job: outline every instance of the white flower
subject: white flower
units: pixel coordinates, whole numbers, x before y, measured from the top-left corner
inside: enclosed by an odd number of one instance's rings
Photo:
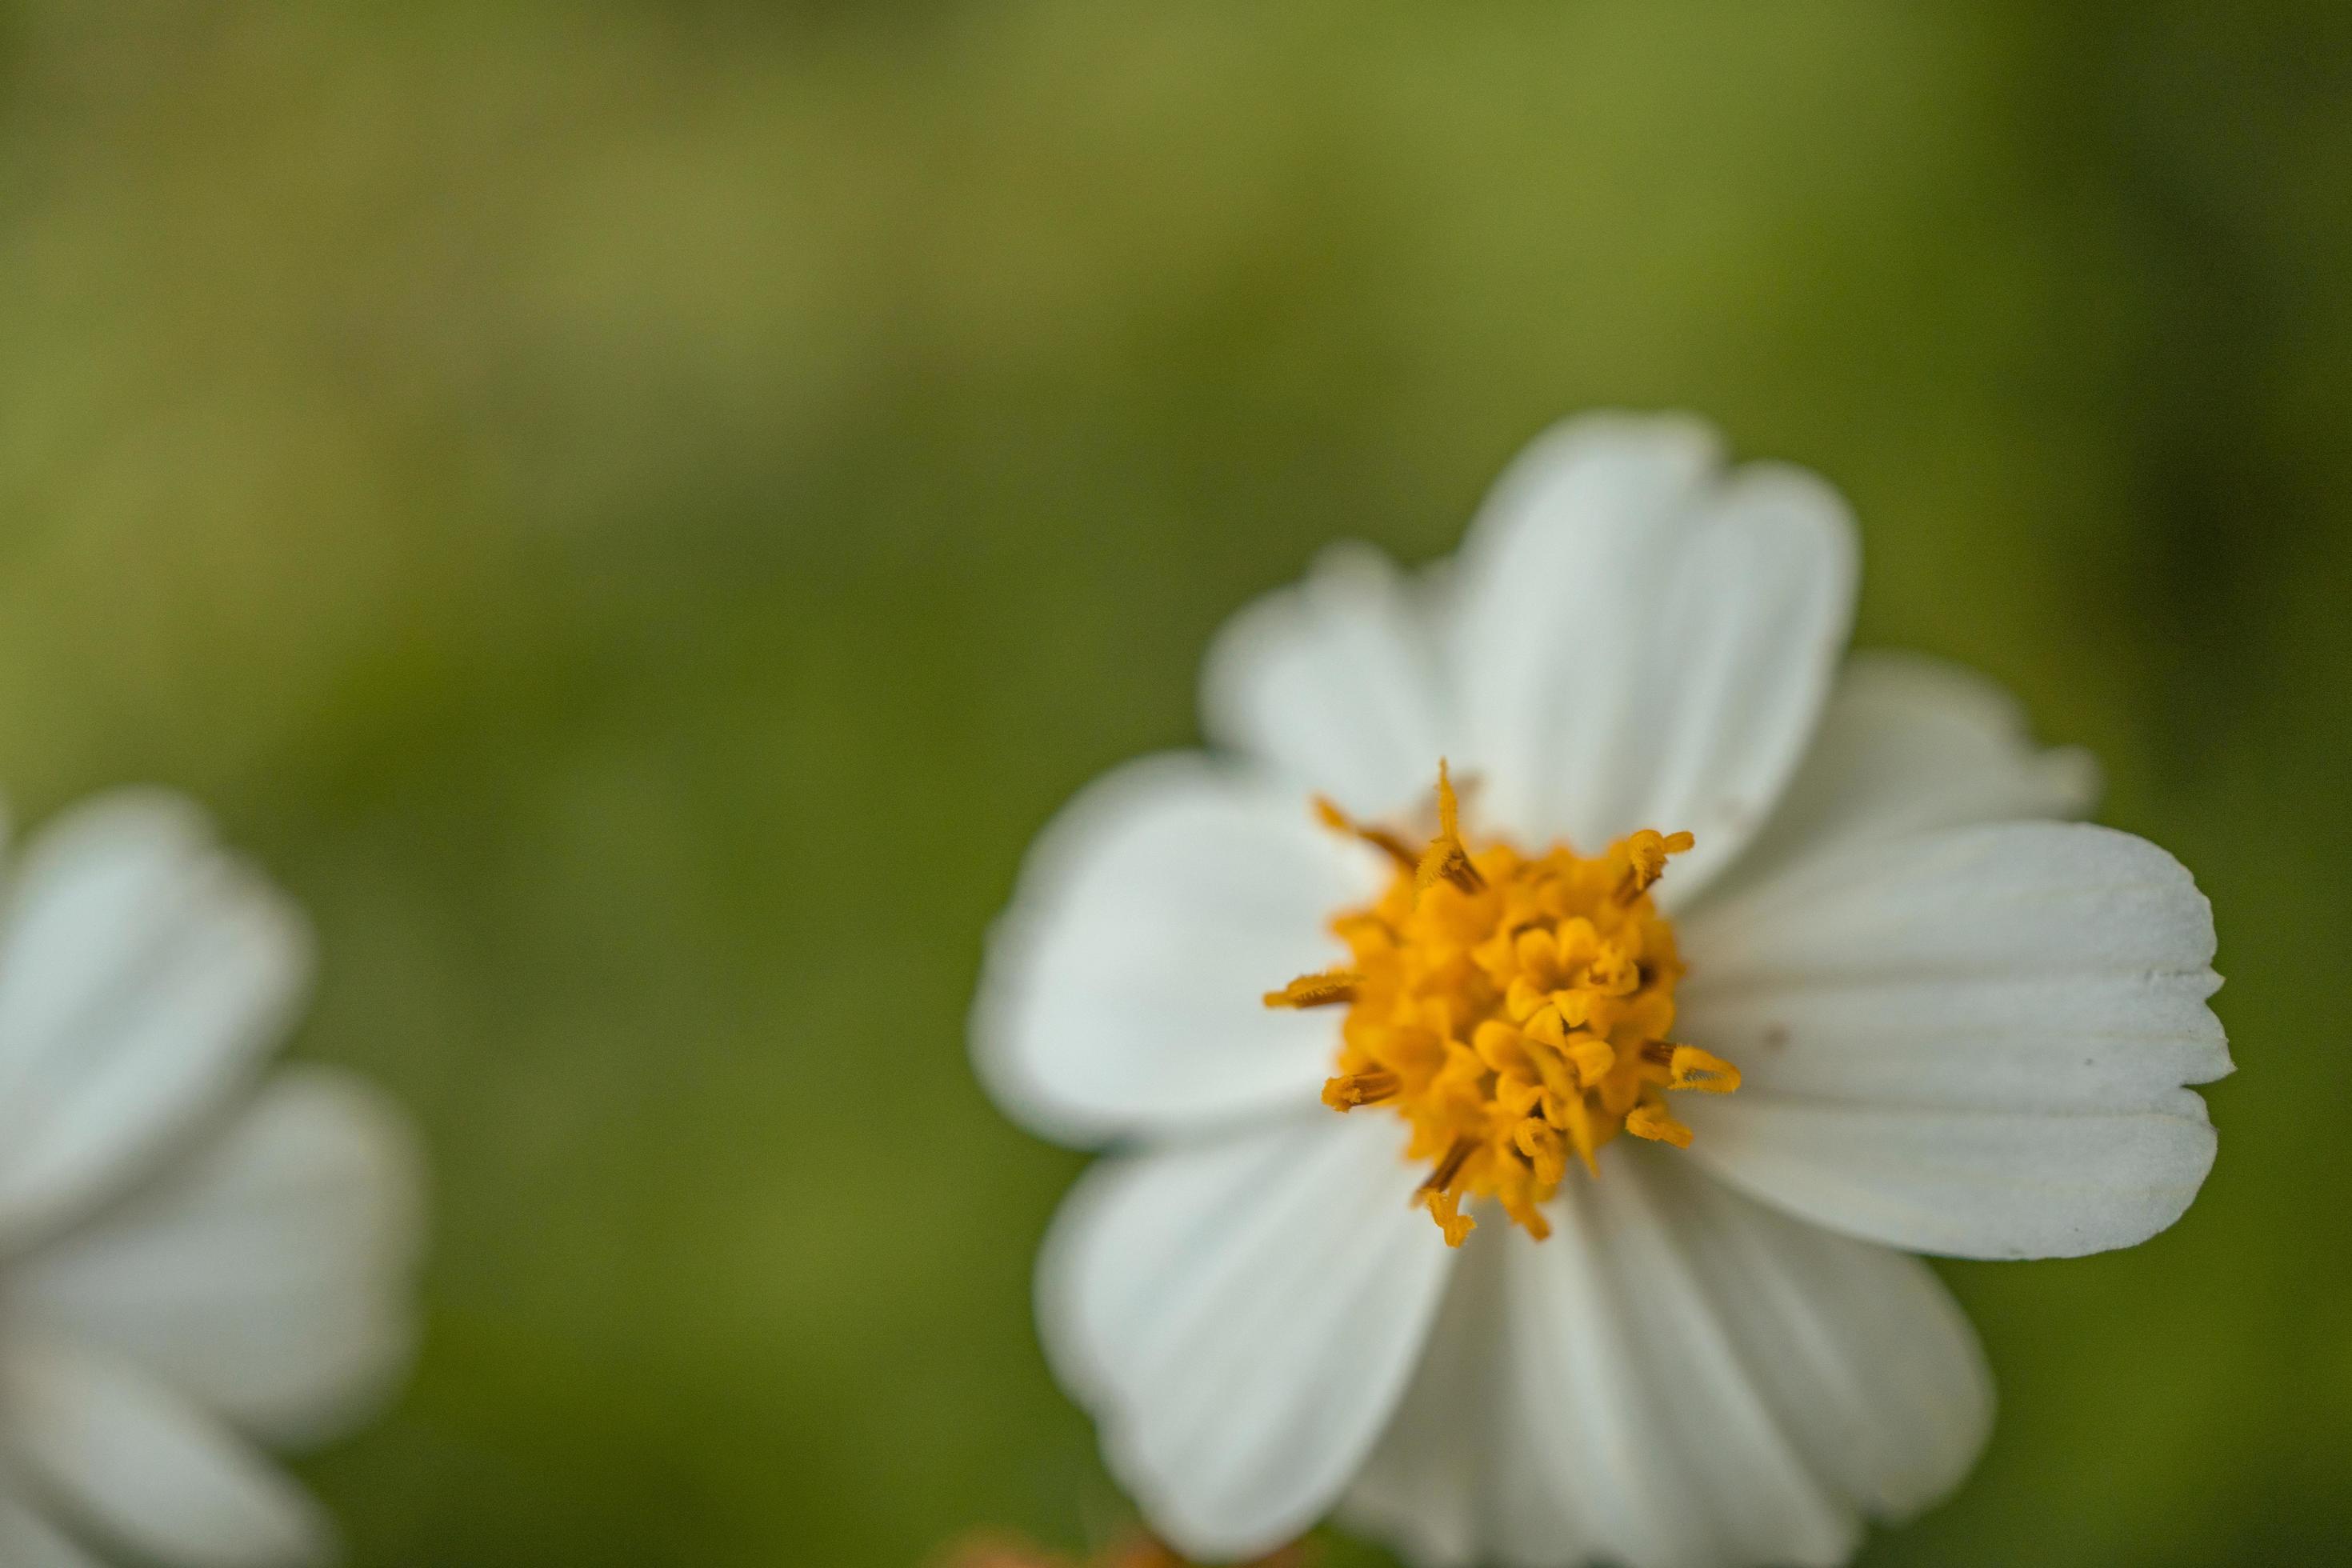
[[[259,1444],[309,1444],[350,1425],[404,1363],[414,1334],[408,1299],[421,1223],[419,1166],[404,1121],[367,1085],[320,1068],[262,1073],[289,1023],[310,972],[310,939],[297,910],[254,870],[218,848],[202,815],[175,796],[125,791],[77,807],[32,839],[0,887],[0,1563],[9,1568],[71,1568],[121,1560],[180,1568],[252,1568],[317,1562],[331,1555],[331,1534],[317,1506],[263,1456]]]
[[[1039,1270],[1042,1330],[1057,1375],[1098,1420],[1108,1461],[1160,1532],[1196,1555],[1261,1551],[1336,1510],[1426,1563],[1835,1564],[1855,1549],[1864,1520],[1910,1516],[1954,1489],[1987,1437],[1992,1393],[1972,1331],[1916,1252],[1977,1258],[2073,1256],[2141,1242],[2179,1216],[2210,1168],[2215,1138],[2194,1085],[2228,1073],[2208,905],[2173,858],[2137,837],[2079,823],[2096,785],[2084,757],[2034,750],[2011,703],[1970,674],[1914,658],[1842,658],[1855,587],[1855,536],[1841,500],[1809,474],[1761,464],[1726,473],[1710,431],[1685,419],[1591,416],[1549,434],[1505,477],[1451,566],[1414,580],[1364,548],[1334,549],[1303,584],[1244,611],[1207,660],[1205,723],[1226,754],[1151,758],[1097,783],[1040,840],[992,944],[973,1027],[982,1073],[1010,1112],[1049,1137],[1122,1149],[1091,1171],[1057,1221]],[[1429,816],[1441,757],[1464,778],[1460,827]]]

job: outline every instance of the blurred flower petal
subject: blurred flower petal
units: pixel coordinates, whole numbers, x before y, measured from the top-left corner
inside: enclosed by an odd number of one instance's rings
[[[0,1352],[0,1389],[5,1389],[5,1430],[26,1466],[74,1515],[109,1541],[171,1568],[278,1568],[324,1562],[331,1554],[331,1531],[313,1503],[254,1449],[176,1393],[116,1358],[51,1341],[12,1336]]]
[[[58,1528],[12,1495],[19,1489],[16,1478],[0,1470],[0,1563],[14,1568],[104,1568],[100,1560],[60,1532]]]
[[[269,1568],[322,1561],[331,1543],[324,1515],[250,1443],[310,1440],[347,1428],[381,1394],[409,1351],[422,1166],[399,1112],[365,1085],[329,1068],[295,1068],[255,1089],[259,1061],[279,1043],[309,967],[309,938],[297,910],[258,874],[217,847],[202,812],[176,796],[121,792],[70,812],[35,840],[0,905],[0,1438],[23,1472],[0,1471],[0,1545],[9,1564],[79,1552],[58,1535],[168,1568]]]
[[[1204,660],[1202,709],[1209,738],[1283,772],[1294,796],[1325,791],[1353,814],[1371,817],[1402,814],[1425,799],[1436,761],[1454,749],[1453,693],[1446,686],[1443,650],[1429,584],[1408,580],[1379,551],[1360,544],[1326,549],[1304,583],[1266,595],[1236,615],[1218,635]]]
[[[238,1120],[172,1181],[31,1258],[4,1293],[14,1319],[72,1334],[139,1363],[248,1431],[276,1441],[304,1441],[343,1426],[405,1361],[415,1334],[408,1296],[421,1238],[421,1163],[405,1122],[372,1085],[328,1068],[293,1068],[276,1077]]]
[[[216,847],[203,816],[185,802],[160,792],[127,791],[101,797],[66,815],[33,839],[7,889],[0,921],[0,1241],[22,1241],[136,1177],[140,1166],[246,1083],[265,1053],[279,1044],[310,966],[308,932],[297,910],[257,873]]]

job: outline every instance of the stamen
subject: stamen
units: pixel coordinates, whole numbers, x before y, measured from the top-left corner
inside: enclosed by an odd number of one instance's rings
[[[1463,1206],[1485,1199],[1538,1240],[1551,1228],[1545,1216],[1573,1160],[1597,1178],[1599,1151],[1621,1133],[1686,1147],[1693,1132],[1664,1109],[1673,1091],[1730,1092],[1740,1085],[1738,1070],[1706,1050],[1673,1040],[1675,988],[1684,973],[1672,927],[1649,897],[1671,858],[1693,847],[1690,834],[1636,833],[1588,858],[1559,844],[1538,855],[1489,838],[1474,857],[1463,836],[1463,804],[1447,763],[1438,764],[1435,838],[1418,852],[1393,831],[1360,825],[1327,799],[1315,804],[1324,824],[1379,849],[1397,867],[1385,892],[1370,903],[1336,913],[1329,928],[1350,953],[1346,966],[1300,977],[1264,998],[1271,1008],[1345,1007],[1339,1052],[1321,1098],[1334,1112],[1386,1105],[1411,1129],[1411,1159],[1430,1164],[1412,1198],[1458,1247],[1475,1226]],[[1454,892],[1429,896],[1441,880]]]
[[[1451,779],[1449,760],[1440,758],[1437,787],[1437,795],[1440,816],[1440,837],[1459,840],[1460,833],[1460,815],[1459,799]]]
[[[1514,1144],[1529,1163],[1540,1185],[1556,1187],[1565,1172],[1565,1150],[1559,1132],[1543,1121],[1532,1119],[1519,1122],[1513,1134]]]
[[[1711,1093],[1729,1093],[1738,1090],[1742,1081],[1738,1069],[1728,1062],[1697,1047],[1686,1045],[1673,1047],[1669,1066],[1670,1077],[1667,1087],[1673,1089],[1687,1089]]]
[[[1421,856],[1393,831],[1375,826],[1359,824],[1326,795],[1314,797],[1314,806],[1319,821],[1326,826],[1341,834],[1357,838],[1382,851],[1405,870],[1417,870]]]
[[[1337,970],[1297,977],[1280,991],[1265,993],[1262,1001],[1268,1009],[1304,1009],[1354,1003],[1365,977],[1352,971]]]
[[[1479,1146],[1476,1141],[1466,1137],[1457,1140],[1428,1178],[1416,1189],[1412,1201],[1417,1206],[1425,1206],[1441,1228],[1448,1247],[1460,1247],[1475,1227],[1475,1221],[1460,1213],[1460,1195],[1452,1190],[1468,1160]]]
[[[1464,1166],[1478,1146],[1475,1140],[1465,1137],[1456,1140],[1428,1178],[1422,1184],[1417,1194],[1450,1191]]]
[[[1625,1119],[1625,1130],[1632,1134],[1651,1141],[1669,1143],[1677,1148],[1688,1148],[1693,1140],[1692,1130],[1675,1119],[1662,1105],[1654,1101],[1645,1101],[1633,1108]]]
[[[1425,1194],[1426,1206],[1443,1232],[1447,1246],[1456,1247],[1462,1246],[1475,1227],[1475,1220],[1461,1214],[1458,1196],[1448,1192],[1433,1191]],[[1422,1194],[1416,1194],[1416,1201],[1422,1201]]]
[[[1663,876],[1669,857],[1686,852],[1695,847],[1695,836],[1685,831],[1664,837],[1653,830],[1642,830],[1625,841],[1622,851],[1627,862],[1625,873],[1612,897],[1619,905],[1630,905],[1644,896]]]
[[[1577,1152],[1589,1175],[1597,1178],[1599,1174],[1596,1153],[1600,1139],[1594,1125],[1591,1109],[1587,1100],[1581,1095],[1564,1102],[1558,1108],[1562,1113],[1559,1121]]]
[[[1344,1112],[1360,1106],[1380,1103],[1396,1097],[1402,1088],[1402,1079],[1394,1072],[1372,1071],[1364,1073],[1336,1076],[1327,1079],[1322,1093],[1323,1102],[1331,1109]]]
[[[1442,879],[1467,894],[1483,891],[1486,884],[1461,845],[1442,840],[1433,845],[1419,865],[1416,876],[1418,885],[1423,891]]]
[[[1583,1034],[1571,1037],[1564,1052],[1576,1068],[1581,1081],[1587,1087],[1595,1086],[1608,1076],[1616,1065],[1617,1053],[1606,1039],[1595,1035]]]
[[[1486,882],[1475,866],[1460,837],[1459,801],[1450,779],[1447,763],[1441,759],[1438,787],[1441,832],[1417,863],[1417,885],[1425,891],[1442,878],[1467,894],[1485,890]]]

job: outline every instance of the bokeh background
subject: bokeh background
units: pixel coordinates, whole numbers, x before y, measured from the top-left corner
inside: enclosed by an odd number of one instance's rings
[[[2114,780],[2106,816],[2180,853],[2217,902],[2239,1077],[2212,1092],[2222,1160],[2186,1222],[2143,1249],[2084,1262],[1950,1268],[2003,1382],[2003,1419],[1983,1468],[1956,1502],[1870,1549],[1875,1563],[2285,1563],[2352,1557],[2352,1295],[2344,1005],[2352,963],[2352,21],[2337,0],[2134,4],[982,3],[226,6],[131,1],[0,8],[0,772],[20,820],[110,781],[161,780],[196,791],[316,913],[327,966],[297,1050],[370,1070],[416,1109],[437,1167],[429,1340],[409,1396],[379,1426],[303,1467],[344,1520],[359,1567],[901,1565],[983,1521],[1078,1546],[1122,1520],[1084,1423],[1050,1385],[1027,1322],[1030,1248],[1078,1162],[1002,1124],[966,1071],[961,1030],[982,935],[1033,832],[1078,784],[1123,756],[1192,740],[1195,658],[1220,617],[1347,533],[1417,561],[1448,551],[1486,479],[1550,417],[1593,403],[1699,408],[1745,453],[1803,460],[1850,492],[1867,529],[1863,638],[1963,658],[2020,690],[2046,738],[2094,745]]]

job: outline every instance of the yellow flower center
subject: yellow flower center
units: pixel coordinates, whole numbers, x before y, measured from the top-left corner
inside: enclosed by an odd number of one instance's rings
[[[1387,890],[1370,905],[1340,912],[1331,925],[1353,954],[1348,967],[1301,977],[1265,998],[1268,1007],[1347,1006],[1337,1071],[1322,1096],[1336,1111],[1390,1105],[1412,1129],[1406,1158],[1432,1165],[1416,1194],[1455,1247],[1475,1228],[1463,1201],[1489,1196],[1539,1240],[1550,1232],[1540,1209],[1562,1184],[1570,1152],[1597,1176],[1596,1152],[1621,1132],[1685,1147],[1692,1135],[1666,1109],[1668,1091],[1732,1092],[1739,1073],[1711,1053],[1673,1040],[1675,987],[1684,972],[1672,929],[1650,897],[1670,858],[1693,847],[1690,834],[1636,833],[1588,859],[1561,843],[1537,856],[1498,840],[1473,849],[1462,836],[1458,798],[1444,764],[1439,765],[1439,836],[1418,853],[1396,832],[1356,824],[1328,801],[1317,802],[1323,821],[1386,852],[1398,866]]]

